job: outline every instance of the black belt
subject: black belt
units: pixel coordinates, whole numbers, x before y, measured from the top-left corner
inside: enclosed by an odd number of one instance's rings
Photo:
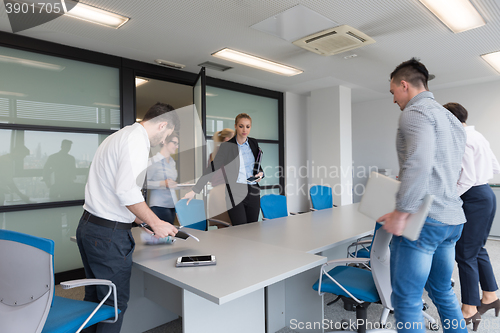
[[[129,223],[117,222],[109,220],[93,215],[87,211],[85,209],[82,217],[92,223],[98,225],[105,227],[114,229],[127,230],[131,229],[133,227],[132,223]]]

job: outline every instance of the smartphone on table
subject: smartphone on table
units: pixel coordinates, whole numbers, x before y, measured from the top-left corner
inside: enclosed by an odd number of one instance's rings
[[[176,264],[177,267],[187,267],[198,266],[215,265],[216,263],[216,259],[214,255],[198,255],[196,256],[183,256],[178,258]]]

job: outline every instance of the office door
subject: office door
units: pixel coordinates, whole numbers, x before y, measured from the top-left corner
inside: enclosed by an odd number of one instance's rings
[[[194,179],[197,179],[202,176],[205,167],[207,163],[206,150],[206,142],[204,134],[205,127],[206,103],[206,78],[205,69],[203,66],[200,71],[193,87],[193,100],[197,113],[195,116],[199,119],[194,119],[193,124],[201,124],[201,128],[195,125],[194,137],[193,135],[194,143]]]

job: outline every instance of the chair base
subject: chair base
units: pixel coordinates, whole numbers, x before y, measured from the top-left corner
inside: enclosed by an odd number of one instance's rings
[[[342,299],[344,306],[344,310],[353,312],[356,311],[356,308],[359,304],[351,298],[343,296],[338,296]],[[364,303],[366,308],[372,303]]]
[[[360,322],[361,324],[356,326],[356,331],[350,331],[344,330],[342,331],[351,332],[365,333],[376,332],[381,333],[385,332],[390,333],[398,332],[394,330],[382,328],[374,329],[367,330],[367,309],[371,303],[365,303],[359,304],[348,298],[342,297],[343,301],[345,302],[344,304],[352,302],[356,303],[355,307],[356,315],[356,323]],[[342,321],[341,328],[355,328],[351,326],[355,325],[346,321]],[[384,322],[385,323],[385,317]]]

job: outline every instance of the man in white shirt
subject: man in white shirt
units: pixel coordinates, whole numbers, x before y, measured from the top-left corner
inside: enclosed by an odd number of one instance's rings
[[[109,279],[117,286],[118,307],[121,311],[118,321],[114,324],[100,323],[87,328],[84,332],[112,333],[120,331],[129,296],[132,259],[135,243],[131,233],[132,223],[147,223],[152,229],[156,238],[175,236],[177,229],[171,224],[161,220],[153,213],[145,202],[141,190],[145,178],[150,148],[156,146],[179,127],[179,119],[172,106],[158,102],[148,110],[142,122],[125,127],[104,140],[97,150],[91,165],[85,191],[84,213],[77,229],[77,241],[87,278]],[[85,301],[99,302],[107,294],[107,287],[87,286],[85,292]]]
[[[462,303],[462,312],[467,323],[473,323],[473,331],[477,329],[481,319],[481,315],[490,309],[495,308],[498,315],[500,308],[500,302],[495,292],[498,288],[487,251],[484,247],[488,238],[496,210],[496,198],[494,193],[487,182],[496,174],[500,173],[500,166],[490,147],[489,143],[483,135],[475,130],[474,126],[467,126],[468,111],[459,103],[448,103],[443,106],[457,117],[465,128],[467,139],[465,151],[462,160],[462,169],[458,184],[458,193],[463,201],[463,208],[467,221],[464,226],[462,235],[456,244],[456,262],[458,263]],[[482,300],[479,293],[479,283],[482,290]]]

